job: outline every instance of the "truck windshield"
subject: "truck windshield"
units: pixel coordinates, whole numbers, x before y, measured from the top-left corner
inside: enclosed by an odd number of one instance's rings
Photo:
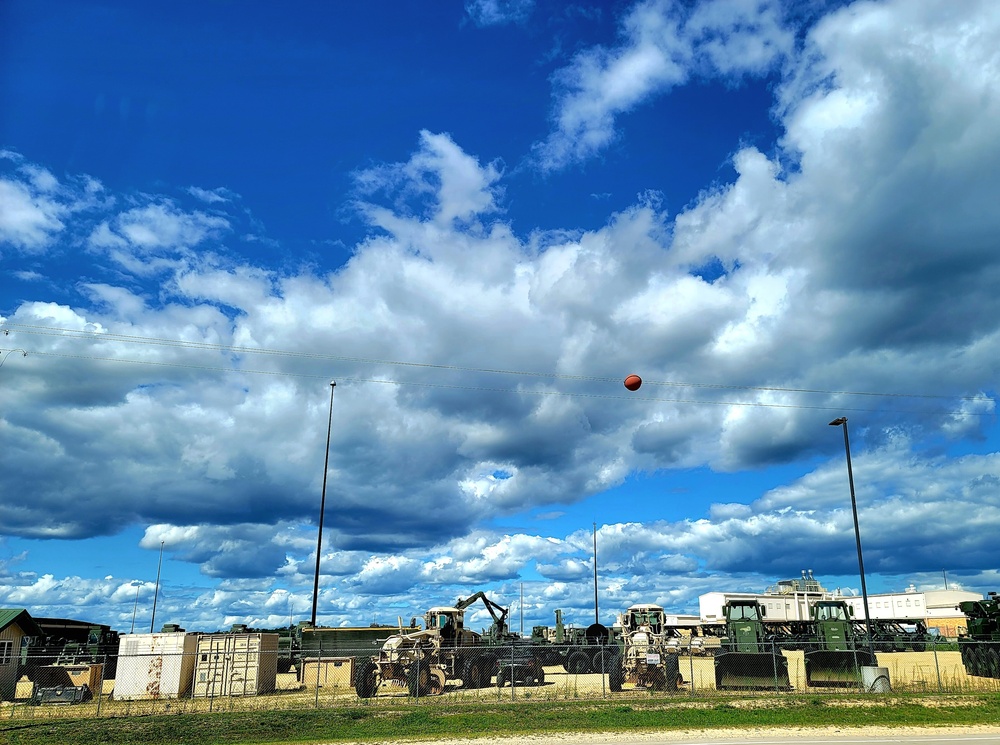
[[[818,620],[824,621],[835,620],[847,620],[846,615],[842,607],[838,606],[819,606],[818,609],[817,616]]]

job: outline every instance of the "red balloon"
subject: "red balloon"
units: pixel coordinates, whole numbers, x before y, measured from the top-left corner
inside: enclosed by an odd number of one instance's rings
[[[624,381],[624,386],[630,391],[635,391],[639,389],[642,383],[642,380],[640,376],[633,374],[629,374]]]

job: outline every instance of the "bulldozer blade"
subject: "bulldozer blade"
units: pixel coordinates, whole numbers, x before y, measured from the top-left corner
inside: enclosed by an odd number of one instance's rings
[[[790,689],[790,683],[787,660],[782,654],[738,652],[728,652],[715,655],[716,689],[723,690],[766,689]]]
[[[876,662],[873,654],[866,650],[841,650],[839,651],[813,651],[804,653],[805,663],[806,685],[813,687],[859,687],[861,683],[861,666],[874,666]]]

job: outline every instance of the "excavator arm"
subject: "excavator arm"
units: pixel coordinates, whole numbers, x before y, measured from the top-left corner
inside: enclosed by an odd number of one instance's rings
[[[479,591],[465,599],[459,598],[455,605],[458,610],[463,611],[472,605],[477,601],[481,600],[493,619],[498,635],[505,635],[508,631],[506,623],[506,618],[508,614],[508,609],[503,607],[489,599],[483,591]]]

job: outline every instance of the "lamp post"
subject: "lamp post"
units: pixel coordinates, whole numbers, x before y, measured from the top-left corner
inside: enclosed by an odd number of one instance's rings
[[[846,458],[849,481],[852,511],[858,558],[863,604],[864,616],[869,652],[874,656],[872,631],[870,621],[861,541],[851,460],[849,438],[846,417],[840,417],[830,422],[828,426],[843,426]]]
[[[332,429],[332,417],[334,394],[336,382],[330,381],[330,397],[325,459],[322,486],[320,514],[319,519],[315,569],[311,616],[311,626],[315,628],[316,624],[319,583],[322,540],[329,461],[330,444]]]
[[[18,349],[4,350],[0,349],[0,366],[1,368],[8,357],[15,352],[21,352],[23,357],[27,357],[27,352],[22,349]]]
[[[593,541],[594,563],[594,588],[595,610],[595,624],[600,624],[598,605],[598,578],[597,555],[597,545],[596,520],[593,525]]]

